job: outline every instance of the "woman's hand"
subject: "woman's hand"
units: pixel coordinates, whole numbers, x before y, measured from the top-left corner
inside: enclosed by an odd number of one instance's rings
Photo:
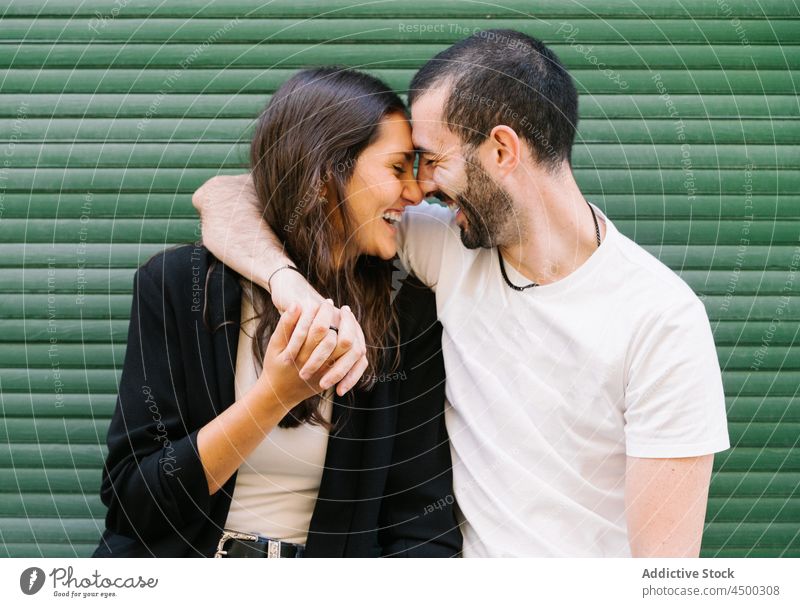
[[[356,384],[368,366],[364,334],[349,306],[335,307],[332,300],[328,299],[318,303],[306,300],[296,305],[301,308],[301,314],[285,351],[286,356],[293,359],[302,378],[323,390],[338,383],[336,391],[341,397]],[[339,331],[334,331],[329,327],[336,327]]]
[[[308,333],[295,358],[298,362],[301,377],[314,381],[321,376],[319,387],[324,390],[338,383],[336,392],[341,396],[356,384],[368,366],[366,355],[365,339],[361,328],[349,306],[344,306],[340,309],[334,308],[332,300],[327,299],[318,307],[316,313],[309,313],[308,331],[299,332],[291,339],[300,342],[301,335]],[[330,326],[337,327],[339,331],[331,331]]]
[[[230,478],[243,462],[294,406],[320,391],[316,385],[301,379],[295,361],[286,355],[286,348],[295,329],[300,313],[300,306],[294,306],[282,315],[270,339],[264,356],[263,371],[252,388],[198,431],[197,444],[210,495],[216,493]]]
[[[290,355],[288,347],[293,338],[301,339],[304,343],[307,331],[297,324],[301,316],[301,306],[293,305],[282,314],[277,325],[270,338],[264,355],[263,370],[257,382],[257,389],[266,396],[265,401],[279,405],[287,412],[302,401],[323,391],[319,384],[321,377],[331,367],[323,364],[321,369],[304,380],[300,375],[303,359]],[[308,351],[304,349],[303,356]]]

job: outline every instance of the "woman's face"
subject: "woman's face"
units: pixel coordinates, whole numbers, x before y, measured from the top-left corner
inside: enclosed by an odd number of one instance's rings
[[[393,258],[397,251],[396,240],[397,226],[406,207],[420,203],[423,195],[413,172],[414,154],[409,121],[401,113],[393,113],[384,117],[379,126],[377,139],[359,155],[353,174],[346,189],[348,210],[356,226],[355,231],[347,237],[355,240],[360,254],[376,256],[386,260]]]

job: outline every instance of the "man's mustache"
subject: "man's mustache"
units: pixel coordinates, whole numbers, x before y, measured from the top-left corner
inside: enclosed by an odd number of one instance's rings
[[[430,197],[435,198],[446,204],[451,202],[457,204],[457,205],[467,217],[468,220],[471,217],[475,217],[476,215],[474,207],[460,194],[456,194],[454,198],[439,190],[438,190],[430,195]]]
[[[449,196],[442,191],[440,189],[429,194],[428,198],[435,198],[442,202],[455,201],[455,199]]]

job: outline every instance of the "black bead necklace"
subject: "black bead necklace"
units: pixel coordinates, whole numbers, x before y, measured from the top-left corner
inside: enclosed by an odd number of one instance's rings
[[[513,284],[509,279],[506,272],[503,259],[498,246],[497,249],[501,273],[506,283],[513,289],[519,291],[523,291],[529,288],[539,286],[539,283],[533,282],[524,286],[518,286]],[[594,210],[590,203],[586,202],[591,211],[596,233],[597,246],[599,247],[601,243],[600,231],[598,221]]]

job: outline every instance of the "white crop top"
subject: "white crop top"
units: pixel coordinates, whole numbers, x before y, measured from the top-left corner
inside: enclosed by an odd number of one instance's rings
[[[239,468],[225,528],[243,532],[255,532],[268,537],[294,543],[305,544],[322,477],[329,434],[327,428],[307,423],[295,428],[275,427],[246,459]],[[235,399],[239,399],[253,386],[261,372],[252,354],[252,336],[258,321],[249,319],[254,315],[252,303],[243,291],[241,309],[242,319],[237,350],[235,374]],[[326,420],[330,420],[332,405],[331,399],[334,388],[330,387],[325,393],[321,412]]]

